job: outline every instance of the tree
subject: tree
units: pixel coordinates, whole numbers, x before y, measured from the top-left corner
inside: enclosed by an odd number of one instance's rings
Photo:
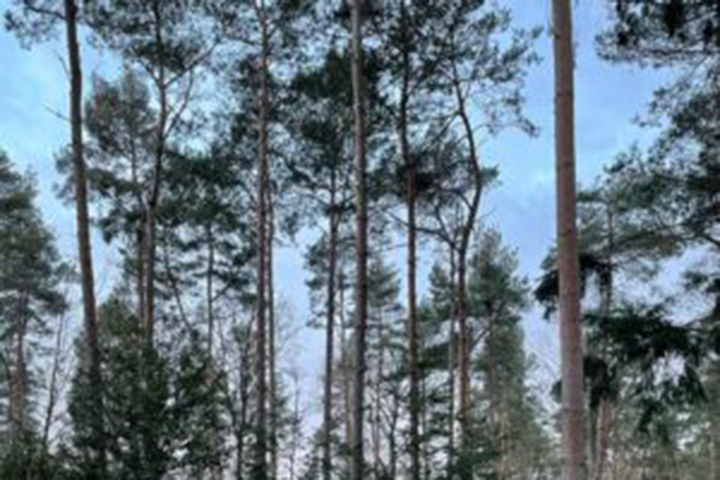
[[[104,373],[115,380],[107,386],[106,407],[108,434],[108,478],[160,478],[173,472],[195,478],[213,471],[223,463],[225,426],[220,410],[224,378],[218,375],[208,383],[207,372],[209,358],[201,337],[196,331],[186,332],[179,341],[158,343],[150,355],[144,347],[146,341],[142,324],[120,292],[115,294],[101,308],[101,338],[106,357]],[[69,408],[74,428],[74,443],[68,447],[71,471],[77,477],[86,478],[91,472],[87,463],[91,437],[86,436],[88,424],[86,407],[88,386],[85,377],[76,373],[71,391]],[[80,372],[87,356],[80,344],[78,355]]]
[[[0,150],[0,209],[4,213],[0,218],[0,325],[2,340],[0,344],[2,363],[3,403],[7,402],[3,422],[7,429],[2,432],[0,444],[0,478],[31,477],[50,474],[51,460],[42,448],[38,404],[39,382],[35,366],[41,355],[37,346],[52,330],[51,320],[64,313],[68,307],[61,285],[68,280],[70,267],[61,261],[54,244],[54,238],[45,225],[35,205],[37,193],[33,178],[30,174],[22,175],[16,172],[8,157]]]
[[[151,153],[150,178],[143,183],[140,195],[142,202],[142,272],[137,275],[144,280],[143,296],[140,303],[145,307],[143,317],[148,345],[152,349],[155,329],[155,314],[157,231],[157,212],[160,202],[168,150],[171,141],[189,126],[185,116],[189,107],[197,70],[203,67],[221,39],[219,32],[210,30],[209,34],[200,27],[203,12],[200,4],[187,5],[182,1],[161,2],[153,1],[149,6],[144,2],[122,2],[109,0],[91,3],[87,15],[95,35],[136,69],[144,73],[143,82],[148,82],[152,88],[153,100],[157,102],[157,111],[152,113],[154,120],[152,127],[151,142],[147,148]]]
[[[353,366],[354,370],[353,389],[353,401],[351,457],[351,480],[360,480],[364,479],[364,414],[365,404],[366,338],[368,299],[368,215],[367,211],[368,201],[366,182],[366,151],[364,74],[363,53],[363,19],[367,5],[363,0],[349,0],[351,15],[351,34],[353,102],[354,128],[354,174],[356,215],[355,220],[355,282],[354,347]]]
[[[517,276],[518,261],[516,252],[503,245],[500,233],[493,230],[485,230],[470,261],[469,290],[469,314],[477,325],[473,329],[474,342],[481,343],[483,348],[473,360],[473,364],[479,375],[483,388],[478,394],[484,400],[478,404],[476,416],[481,419],[486,430],[483,441],[486,452],[476,456],[478,465],[486,465],[482,470],[494,478],[502,479],[523,478],[556,478],[555,458],[552,451],[553,443],[546,429],[542,403],[536,396],[528,381],[534,367],[533,361],[525,352],[523,344],[522,314],[529,306],[527,279]]]
[[[572,17],[570,1],[565,0],[554,0],[553,5],[556,112],[555,118],[557,191],[557,219],[560,329],[562,384],[562,452],[563,463],[562,474],[564,480],[583,480],[586,475],[585,455],[582,332],[580,320],[579,274],[576,227],[574,109],[573,99],[574,83],[574,62],[572,38]]]
[[[15,31],[23,38],[28,38],[32,41],[46,38],[57,23],[64,23],[66,32],[66,46],[68,55],[71,152],[73,171],[77,234],[83,303],[85,341],[91,357],[87,373],[91,379],[93,401],[88,407],[92,409],[94,421],[96,456],[96,474],[101,477],[105,470],[104,432],[102,394],[101,359],[97,336],[97,317],[88,207],[86,170],[83,141],[83,122],[82,113],[83,85],[82,67],[78,35],[78,24],[79,8],[75,0],[65,0],[62,9],[56,9],[52,2],[38,2],[21,0],[15,3],[20,15],[15,15],[11,12],[6,12],[6,22],[9,29]]]

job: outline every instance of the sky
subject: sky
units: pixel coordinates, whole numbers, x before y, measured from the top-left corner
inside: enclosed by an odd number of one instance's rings
[[[540,263],[555,239],[552,44],[547,29],[550,24],[551,0],[499,0],[511,7],[518,27],[545,27],[545,32],[536,44],[542,63],[531,70],[527,83],[527,115],[539,128],[538,137],[530,138],[516,132],[504,133],[495,138],[482,139],[482,159],[489,165],[498,165],[501,184],[488,194],[482,214],[483,224],[500,230],[507,245],[517,249],[521,272],[532,282],[538,279]],[[37,174],[39,188],[39,202],[44,218],[56,234],[60,251],[69,259],[76,258],[74,210],[62,205],[53,188],[59,181],[54,156],[67,143],[69,132],[67,121],[67,81],[63,65],[64,47],[62,38],[25,50],[11,34],[0,29],[0,146],[21,169],[29,168]],[[607,20],[608,0],[575,1],[577,162],[578,182],[590,185],[606,163],[633,143],[648,144],[653,134],[633,124],[633,118],[644,111],[654,90],[668,78],[664,72],[608,64],[596,56],[594,38]],[[304,282],[303,257],[297,248],[285,248],[277,255],[276,272],[279,293],[292,322],[303,325],[309,308]],[[528,350],[535,355],[542,378],[554,379],[558,364],[558,343],[555,328],[540,318],[539,309],[533,308],[523,322]],[[299,359],[301,374],[311,377],[308,384],[315,384],[322,360],[322,334],[305,330],[294,341],[294,357]],[[100,296],[109,293],[119,261],[117,254],[96,234],[93,239],[95,265]],[[82,51],[86,83],[93,74],[111,72],[116,63],[108,53],[100,54],[85,45]],[[420,274],[425,274],[432,260],[428,254],[422,254]],[[12,0],[0,0],[0,11],[4,11]],[[402,251],[398,251],[396,263],[402,264]],[[427,283],[421,281],[421,293]]]

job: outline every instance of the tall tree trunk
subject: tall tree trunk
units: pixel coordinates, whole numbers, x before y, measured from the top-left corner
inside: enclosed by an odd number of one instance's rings
[[[273,273],[274,211],[273,197],[270,183],[269,172],[266,176],[266,193],[268,198],[267,205],[268,221],[266,247],[267,263],[266,267],[267,283],[268,335],[269,403],[269,414],[270,428],[269,435],[270,459],[270,477],[276,480],[278,471],[278,458],[277,451],[278,447],[277,428],[277,386],[276,347],[277,343],[276,336],[276,329],[274,285]]]
[[[42,454],[46,459],[49,455],[50,431],[55,419],[55,411],[58,401],[59,390],[58,383],[61,373],[64,342],[64,336],[66,324],[66,318],[63,314],[59,320],[57,327],[50,378],[48,388],[48,398],[43,425],[41,442],[42,448]]]
[[[155,321],[155,277],[156,243],[156,208],[159,201],[165,153],[166,131],[169,112],[166,73],[164,63],[160,61],[155,82],[159,98],[159,109],[157,122],[155,126],[154,162],[152,180],[144,218],[145,222],[144,242],[145,252],[145,302],[144,325],[147,345],[150,350],[154,345]],[[154,0],[152,6],[154,26],[154,40],[158,57],[165,55],[164,48],[162,8],[159,0]]]
[[[352,25],[352,71],[354,126],[354,155],[356,218],[356,268],[354,337],[355,341],[354,358],[353,417],[351,472],[350,480],[364,480],[364,447],[363,442],[364,396],[366,361],[367,296],[368,290],[367,270],[368,254],[368,243],[367,236],[368,224],[366,178],[366,140],[364,107],[365,97],[364,90],[362,16],[365,5],[364,0],[349,0],[351,9]]]
[[[82,98],[82,72],[77,27],[77,17],[78,9],[75,0],[65,0],[64,5],[70,78],[70,117],[75,185],[78,247],[81,279],[84,321],[84,336],[88,357],[88,375],[90,388],[92,428],[96,455],[96,472],[99,478],[106,477],[106,464],[101,363],[101,356],[99,344],[91,245],[83,139]]]
[[[384,468],[382,460],[382,437],[381,433],[382,427],[382,385],[384,374],[384,357],[385,353],[384,348],[384,323],[382,307],[378,315],[378,336],[379,342],[378,347],[377,368],[375,373],[374,386],[374,401],[371,424],[372,428],[373,452],[373,470],[375,479],[380,480],[383,476]]]
[[[458,303],[457,312],[459,335],[458,349],[459,363],[459,410],[458,414],[460,426],[462,456],[464,457],[465,449],[469,439],[470,405],[470,367],[469,356],[470,354],[467,304],[466,269],[466,251],[462,250],[458,252],[458,268],[457,289]]]
[[[414,156],[410,153],[408,123],[409,97],[411,70],[408,33],[409,27],[406,0],[402,0],[400,4],[401,8],[403,44],[403,74],[401,92],[400,117],[400,145],[406,178],[407,239],[407,309],[407,340],[408,344],[407,365],[409,380],[409,413],[410,418],[409,429],[410,437],[409,441],[410,459],[410,480],[420,480],[420,451],[419,414],[420,408],[418,370],[417,293],[417,252],[416,203],[416,168]]]
[[[455,452],[456,394],[456,377],[455,373],[457,358],[457,340],[456,336],[457,310],[457,296],[453,295],[454,299],[450,319],[450,325],[448,339],[448,390],[449,394],[448,421],[448,448],[446,472],[446,476],[450,479],[454,478],[455,464]],[[453,292],[455,288],[456,270],[455,252],[454,248],[450,248],[450,284]]]
[[[343,270],[340,268],[338,285],[339,289],[339,321],[341,329],[341,363],[343,371],[343,382],[345,437],[345,443],[349,450],[352,440],[352,396],[351,359],[349,353],[350,348],[347,333],[348,326],[345,317],[345,279]],[[348,455],[346,463],[348,467],[348,477],[349,475],[349,469],[350,459]]]
[[[245,439],[246,429],[248,425],[248,411],[250,399],[250,383],[251,379],[250,370],[250,350],[251,348],[250,331],[247,331],[247,341],[240,345],[241,350],[240,355],[240,393],[240,411],[235,431],[236,439],[236,480],[243,480],[245,471]]]
[[[139,319],[143,318],[145,311],[145,266],[144,257],[145,253],[144,240],[144,225],[139,225],[136,232],[136,243],[135,247],[136,263],[137,298],[137,315]]]
[[[468,148],[468,173],[473,182],[472,194],[468,202],[468,211],[460,231],[460,237],[457,249],[457,271],[458,275],[457,292],[457,306],[459,333],[459,344],[460,396],[459,415],[462,457],[467,458],[470,436],[471,414],[470,337],[469,328],[467,324],[468,318],[467,267],[467,256],[480,207],[483,189],[483,181],[478,150],[474,136],[474,132],[466,105],[466,99],[462,87],[461,75],[455,62],[453,62],[453,87],[457,104],[457,113],[460,118]],[[472,462],[463,460],[463,467],[460,472],[463,479],[468,479],[472,477]]]
[[[613,418],[613,406],[608,398],[602,397],[599,401],[596,414],[595,434],[591,439],[593,446],[592,479],[600,480],[604,478],[607,464]],[[612,312],[614,300],[614,250],[615,246],[614,217],[610,200],[606,200],[607,246],[606,260],[608,271],[608,277],[604,283],[602,294],[602,307],[603,315],[609,316]],[[603,358],[607,357],[607,349],[601,344],[599,353]]]
[[[582,480],[586,478],[585,449],[583,379],[583,343],[580,319],[579,283],[576,219],[575,152],[574,123],[574,66],[572,32],[572,13],[570,0],[553,0],[553,7],[556,108],[555,120],[556,136],[557,202],[558,267],[559,277],[559,309],[561,356],[562,404],[562,480]]]
[[[208,345],[207,346],[209,359],[213,359],[213,343],[215,322],[214,311],[214,288],[213,283],[215,263],[215,249],[212,225],[209,223],[206,227],[208,246],[208,258],[206,282],[206,299],[208,338]]]
[[[332,396],[334,349],[335,301],[335,291],[337,259],[338,228],[336,214],[336,172],[334,168],[331,177],[329,228],[328,274],[327,287],[326,328],[325,375],[323,409],[323,461],[322,468],[324,480],[331,480],[332,468]]]
[[[267,200],[269,139],[269,104],[268,77],[269,73],[268,58],[269,43],[264,1],[261,1],[259,16],[262,34],[260,66],[259,116],[258,123],[259,143],[257,193],[257,233],[256,237],[257,247],[257,301],[255,344],[256,363],[255,367],[256,399],[257,403],[255,425],[256,432],[253,473],[253,480],[264,480],[268,478],[267,463],[268,444],[267,439],[267,401],[266,334],[267,294],[266,290],[267,274],[266,270],[267,254],[266,250],[267,240]]]
[[[29,380],[25,350],[28,316],[28,296],[23,293],[18,311],[17,327],[12,337],[14,341],[14,353],[12,375],[10,379],[9,409],[10,433],[11,440],[21,442],[27,430],[28,396]]]

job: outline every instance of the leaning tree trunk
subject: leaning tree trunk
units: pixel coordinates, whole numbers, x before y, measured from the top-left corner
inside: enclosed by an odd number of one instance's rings
[[[363,441],[365,372],[366,368],[366,339],[368,282],[367,277],[368,245],[367,235],[368,225],[366,178],[366,134],[365,130],[364,97],[362,19],[362,10],[365,5],[364,0],[349,0],[351,9],[352,25],[352,75],[354,122],[354,154],[356,217],[356,253],[355,310],[354,332],[355,344],[354,354],[353,413],[351,456],[351,480],[364,480],[364,449]]]
[[[64,5],[70,78],[70,118],[75,185],[77,229],[84,321],[84,336],[88,359],[88,373],[90,388],[90,413],[92,428],[93,444],[97,454],[96,472],[101,479],[106,476],[106,463],[101,364],[101,357],[99,344],[90,234],[90,225],[88,208],[86,172],[84,154],[82,124],[82,71],[77,29],[77,17],[78,9],[75,0],[65,0]]]
[[[553,5],[555,72],[556,107],[555,120],[556,126],[557,212],[560,341],[561,350],[562,412],[562,480],[582,480],[586,477],[585,452],[583,379],[583,355],[582,332],[580,321],[579,279],[576,221],[574,110],[574,64],[572,38],[571,0],[554,0]]]

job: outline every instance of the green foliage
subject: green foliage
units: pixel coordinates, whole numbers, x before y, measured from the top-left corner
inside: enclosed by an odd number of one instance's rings
[[[223,389],[223,377],[215,372],[197,333],[192,331],[174,356],[171,349],[148,349],[137,319],[120,298],[114,297],[101,307],[101,338],[104,355],[104,374],[113,381],[105,386],[103,405],[108,439],[107,446],[110,455],[108,469],[113,478],[131,479],[160,478],[173,472],[184,472],[193,479],[221,465],[225,447],[221,439],[225,427],[221,412],[221,393]],[[86,432],[93,432],[88,423],[93,417],[86,412],[94,406],[88,404],[86,377],[82,369],[83,352],[79,351],[81,363],[74,379],[70,407],[74,430],[73,444],[69,450],[73,470],[82,478],[94,478],[92,440]]]
[[[0,259],[0,362],[2,366],[0,395],[3,417],[3,427],[0,431],[0,478],[24,478],[47,474],[52,470],[52,462],[45,440],[40,437],[41,415],[38,404],[42,376],[38,363],[43,358],[42,341],[52,330],[52,321],[67,310],[64,285],[69,279],[70,267],[60,260],[52,233],[47,229],[37,209],[35,181],[31,174],[19,174],[5,154],[0,150]]]

